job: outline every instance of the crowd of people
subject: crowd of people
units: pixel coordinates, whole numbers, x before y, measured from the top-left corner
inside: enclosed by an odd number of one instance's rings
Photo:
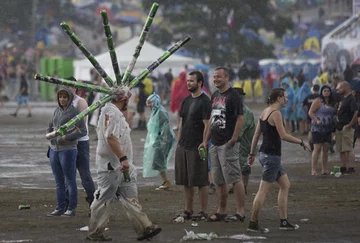
[[[307,81],[299,82],[297,78],[290,73],[283,75],[279,80],[280,87],[286,90],[288,97],[288,101],[281,111],[287,133],[299,133],[303,135],[307,135],[312,149],[312,166],[311,175],[318,175],[317,168],[317,163],[322,153],[322,164],[321,175],[330,175],[327,165],[329,151],[335,153],[334,147],[336,143],[336,151],[340,152],[341,168],[341,173],[352,173],[355,171],[354,166],[355,156],[353,150],[358,134],[358,129],[359,125],[357,119],[359,103],[357,97],[358,92],[351,90],[357,80],[351,79],[350,83],[346,81],[346,74],[342,80],[341,75],[334,73],[333,75],[320,71],[318,76],[311,81]],[[345,132],[345,136],[341,135]]]
[[[50,141],[49,158],[56,185],[57,207],[48,216],[75,217],[78,200],[76,181],[76,170],[80,172],[81,181],[86,193],[86,200],[90,208],[89,232],[87,239],[91,241],[107,241],[112,239],[103,233],[112,211],[109,205],[119,201],[124,206],[126,215],[132,224],[138,240],[150,239],[161,232],[161,228],[152,222],[143,211],[138,199],[136,168],[133,164],[133,151],[131,139],[131,122],[134,111],[144,112],[147,107],[152,111],[148,121],[142,120],[147,131],[147,138],[144,146],[143,177],[154,177],[160,175],[162,182],[155,190],[159,191],[171,189],[172,184],[167,174],[169,160],[175,148],[175,184],[184,188],[184,208],[180,214],[175,214],[173,220],[205,220],[209,222],[225,221],[230,222],[245,222],[245,200],[251,168],[257,155],[263,169],[259,188],[254,199],[252,212],[247,231],[267,233],[269,229],[260,227],[259,215],[272,183],[276,181],[280,188],[278,198],[280,230],[297,230],[299,226],[288,221],[287,204],[290,186],[289,178],[281,163],[281,140],[301,145],[298,148],[312,151],[311,175],[317,175],[317,162],[322,152],[322,175],[330,174],[327,164],[328,152],[335,143],[340,156],[340,173],[355,173],[355,158],[353,149],[357,135],[356,128],[358,124],[358,106],[350,84],[336,76],[329,78],[329,84],[314,84],[305,80],[301,84],[290,74],[283,76],[279,81],[281,87],[271,89],[267,98],[268,107],[264,109],[257,122],[251,109],[244,104],[245,91],[241,88],[233,88],[231,82],[231,72],[225,67],[217,67],[213,74],[213,82],[216,89],[211,95],[205,85],[205,78],[202,72],[186,70],[168,86],[178,89],[174,94],[171,105],[178,114],[177,137],[170,125],[169,115],[153,85],[150,94],[145,94],[146,82],[142,81],[132,92],[126,87],[119,89],[115,98],[104,106],[97,115],[79,121],[75,128],[70,133],[63,135],[57,134],[57,129],[89,106],[84,98],[86,93],[79,89],[58,88],[56,98],[58,105],[49,124],[47,137]],[[88,124],[95,124],[97,133],[96,163],[98,176],[97,190],[90,174]],[[217,211],[210,215],[208,207],[208,199],[211,189],[215,189],[218,199]],[[227,203],[230,192],[234,194],[236,208],[234,213],[229,213]],[[194,199],[196,188],[198,188],[200,210],[195,214]],[[106,85],[99,75],[93,73],[97,85]],[[92,102],[102,98],[97,94],[90,94],[87,101]],[[140,110],[136,99],[142,99],[143,106]],[[262,144],[257,152],[257,144],[262,134]],[[300,136],[308,135],[309,143],[305,142]],[[295,129],[301,129],[301,133],[295,133]],[[206,151],[207,157],[202,154],[202,150]],[[77,81],[72,76],[67,79]]]

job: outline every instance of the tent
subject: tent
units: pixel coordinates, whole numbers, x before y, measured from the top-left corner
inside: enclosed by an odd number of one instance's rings
[[[163,50],[155,46],[148,42],[145,42],[136,63],[133,73],[135,75],[139,75],[141,71],[148,67],[152,63],[164,54],[165,50]],[[160,70],[164,74],[170,67],[175,74],[183,70],[185,64],[192,66],[201,63],[201,60],[176,55],[172,55],[154,71]],[[138,41],[139,37],[135,37],[115,48],[117,54],[117,58],[122,72],[123,73],[131,59]],[[79,60],[73,62],[74,72],[74,77],[78,79],[87,80],[91,80],[90,75],[90,71],[93,67],[89,60],[87,58]],[[101,66],[114,81],[115,77],[113,70],[109,52],[105,52],[96,56],[95,57]]]

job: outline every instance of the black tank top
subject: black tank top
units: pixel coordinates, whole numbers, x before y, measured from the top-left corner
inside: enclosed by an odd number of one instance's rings
[[[274,155],[281,156],[281,139],[278,132],[276,128],[276,126],[272,126],[268,121],[268,120],[270,116],[275,110],[274,109],[264,121],[260,119],[260,128],[261,132],[263,135],[263,141],[259,151],[265,153],[269,155]]]

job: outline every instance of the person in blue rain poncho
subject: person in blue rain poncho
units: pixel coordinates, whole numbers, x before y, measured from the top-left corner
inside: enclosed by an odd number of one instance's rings
[[[285,122],[285,127],[287,132],[290,133],[291,131],[291,129],[290,122],[294,112],[293,107],[295,96],[293,88],[291,88],[289,78],[287,77],[285,77],[281,83],[282,88],[284,88],[285,89],[288,96],[288,101],[285,106],[286,107],[281,108],[281,112],[284,120]]]
[[[154,177],[160,174],[163,182],[156,190],[162,190],[169,189],[172,183],[168,180],[166,171],[167,171],[168,162],[171,156],[174,147],[176,142],[176,138],[174,133],[170,126],[169,116],[165,108],[161,105],[160,96],[153,92],[146,100],[146,104],[152,111],[150,118],[147,125],[147,129],[148,133],[146,139],[144,147],[143,172],[143,177]]]
[[[292,81],[290,85],[293,89],[294,93],[294,95],[293,112],[291,116],[291,131],[294,132],[297,130],[298,131],[300,130],[299,123],[299,119],[297,116],[297,97],[300,89],[299,86],[299,82],[292,74]]]
[[[308,129],[306,125],[307,114],[305,113],[303,108],[302,105],[307,96],[311,94],[311,90],[308,82],[304,82],[299,91],[296,97],[296,116],[300,121],[300,133],[306,135],[308,130]]]

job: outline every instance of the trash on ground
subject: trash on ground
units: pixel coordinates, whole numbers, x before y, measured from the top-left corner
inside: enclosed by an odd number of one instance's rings
[[[309,219],[303,218],[305,219],[300,219],[301,224],[302,223],[304,223],[308,222]]]
[[[193,231],[189,231],[185,230],[186,234],[180,241],[181,242],[191,240],[203,240],[222,239],[226,239],[243,240],[241,241],[248,240],[262,240],[267,239],[267,237],[259,236],[250,236],[243,234],[239,234],[228,236],[218,236],[216,233],[212,232],[208,234],[209,233],[196,233]]]
[[[19,211],[20,210],[30,209],[30,205],[19,205],[18,209],[19,207]]]
[[[173,220],[174,223],[184,223],[185,221],[184,217],[180,216]]]
[[[238,235],[224,236],[218,236],[217,238],[229,239],[244,240],[248,240],[259,239],[257,240],[263,239],[267,239],[267,237],[259,236],[250,236],[243,234],[236,234]]]
[[[186,236],[182,236],[184,237],[180,240],[180,242],[184,241],[193,240],[210,240],[218,238],[219,237],[215,234],[217,233],[212,232],[208,234],[206,233],[194,233],[193,231],[189,231],[185,230],[186,234]]]
[[[84,227],[77,229],[77,230],[85,232],[85,231],[89,231],[89,227],[88,226],[84,226]],[[109,230],[109,228],[105,228],[105,231]]]
[[[198,223],[194,221],[191,223],[192,228],[193,227],[197,227],[198,225]]]

